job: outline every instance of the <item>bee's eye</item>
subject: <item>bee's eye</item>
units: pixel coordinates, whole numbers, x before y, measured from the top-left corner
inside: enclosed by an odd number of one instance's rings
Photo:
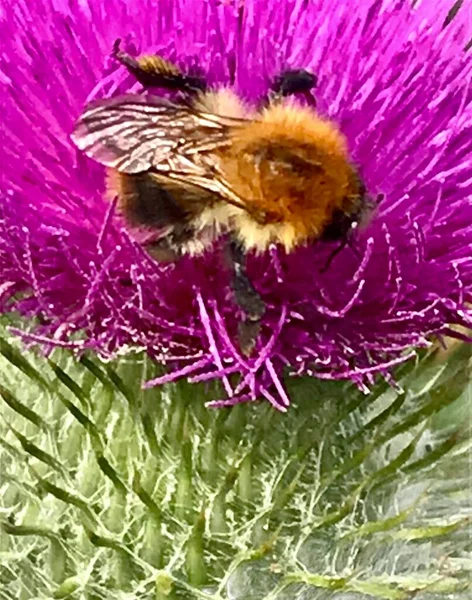
[[[321,239],[324,241],[335,241],[345,239],[349,232],[358,226],[359,213],[347,213],[340,209],[335,209],[332,215],[331,221],[326,226],[322,234]]]

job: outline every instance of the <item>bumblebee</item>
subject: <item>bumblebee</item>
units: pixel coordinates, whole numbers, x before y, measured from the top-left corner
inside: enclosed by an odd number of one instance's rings
[[[146,56],[136,59],[121,50],[117,39],[112,54],[143,86],[172,90],[178,95],[172,100],[152,94],[120,96],[95,102],[86,107],[75,126],[72,138],[77,147],[110,170],[109,185],[112,195],[117,196],[120,210],[131,225],[149,227],[164,233],[154,245],[153,254],[159,258],[175,260],[184,254],[198,255],[222,235],[227,236],[234,275],[232,285],[236,301],[244,314],[239,327],[239,341],[242,352],[249,356],[255,343],[266,307],[246,275],[246,255],[248,251],[265,252],[271,244],[279,244],[288,252],[314,241],[340,241],[331,258],[349,241],[351,233],[374,206],[349,156],[346,140],[336,125],[318,114],[312,90],[316,85],[316,77],[306,70],[287,70],[274,79],[268,96],[259,108],[248,106],[229,88],[211,89],[202,77],[185,73],[159,56]],[[308,101],[305,105],[297,104],[292,97],[302,94]]]

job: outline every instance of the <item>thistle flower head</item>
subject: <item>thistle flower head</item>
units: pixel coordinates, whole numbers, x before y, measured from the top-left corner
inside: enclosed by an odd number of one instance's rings
[[[471,325],[472,273],[472,63],[467,46],[467,10],[462,10],[444,27],[450,1],[406,3],[391,0],[317,1],[309,3],[287,0],[271,4],[251,0],[232,2],[183,0],[132,2],[119,1],[74,3],[21,0],[2,14],[0,25],[4,45],[0,56],[5,119],[2,192],[0,211],[0,301],[3,307],[37,319],[33,331],[22,333],[25,340],[49,347],[66,346],[78,352],[91,348],[104,358],[141,349],[168,367],[166,375],[148,385],[187,377],[192,381],[222,379],[228,398],[212,406],[264,397],[282,411],[290,404],[281,380],[282,373],[351,380],[365,390],[377,373],[389,378],[390,368],[414,355],[414,349],[429,345],[433,336],[451,334],[454,325]],[[203,256],[164,265],[154,262],[116,216],[113,205],[104,200],[104,169],[77,152],[68,136],[86,100],[141,88],[109,55],[118,36],[130,54],[156,52],[187,70],[199,70],[213,86],[229,85],[249,103],[257,102],[280,70],[301,67],[317,74],[317,109],[337,123],[349,142],[350,151],[371,194],[383,193],[384,199],[371,225],[357,237],[358,256],[345,247],[325,273],[320,272],[333,247],[318,243],[285,256],[278,248],[261,257],[249,256],[249,275],[267,305],[256,354],[250,360],[241,356],[234,342],[239,315],[231,294],[225,262],[218,248]]]

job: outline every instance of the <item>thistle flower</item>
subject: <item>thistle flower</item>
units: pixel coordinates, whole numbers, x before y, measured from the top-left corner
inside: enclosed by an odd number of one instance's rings
[[[191,381],[222,380],[228,399],[209,403],[214,407],[264,397],[282,411],[290,404],[280,376],[285,373],[354,381],[364,391],[378,373],[390,380],[390,368],[414,356],[414,349],[430,345],[432,336],[457,335],[452,326],[472,324],[471,298],[472,270],[472,102],[470,53],[464,51],[467,41],[467,10],[462,10],[443,28],[450,1],[408,3],[376,0],[296,2],[287,0],[271,5],[249,0],[242,3],[182,0],[175,2],[110,0],[105,7],[97,2],[66,3],[33,0],[17,2],[2,13],[1,32],[4,41],[1,62],[5,122],[0,237],[0,299],[3,309],[38,319],[33,331],[21,333],[25,340],[49,348],[62,345],[79,353],[90,348],[105,358],[141,349],[167,366],[167,374],[147,383],[153,385],[186,377]],[[361,257],[343,249],[326,273],[319,272],[332,248],[318,243],[287,256],[275,249],[269,256],[250,257],[249,275],[268,306],[255,358],[243,359],[234,344],[237,316],[219,249],[202,257],[164,266],[152,261],[114,215],[113,206],[104,202],[104,170],[79,154],[70,142],[69,133],[86,100],[140,88],[108,56],[118,36],[130,53],[155,52],[185,68],[200,68],[212,85],[230,85],[250,103],[265,93],[272,77],[286,67],[309,69],[318,75],[317,96],[319,111],[339,123],[370,192],[386,195],[373,222],[357,241]],[[230,375],[242,373],[236,385]]]

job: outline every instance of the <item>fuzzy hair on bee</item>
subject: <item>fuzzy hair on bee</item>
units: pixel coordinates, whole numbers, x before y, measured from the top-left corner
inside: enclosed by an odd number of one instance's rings
[[[240,345],[244,354],[250,355],[255,344],[265,306],[246,275],[245,256],[248,251],[265,252],[271,244],[279,244],[288,252],[314,241],[340,241],[340,248],[348,242],[350,233],[371,212],[374,205],[350,159],[346,140],[336,124],[317,114],[311,90],[316,84],[316,76],[304,70],[285,71],[276,78],[262,107],[250,107],[229,88],[209,89],[203,78],[182,73],[175,65],[157,56],[146,56],[136,59],[121,50],[118,39],[112,55],[146,88],[157,87],[175,91],[178,96],[173,100],[150,94],[120,96],[95,102],[86,107],[75,127],[72,138],[77,147],[109,169],[109,194],[118,198],[119,209],[131,225],[146,226],[165,233],[153,246],[157,257],[176,259],[183,254],[200,254],[224,233],[228,236],[234,272],[233,285],[236,300],[244,314],[239,331]],[[303,106],[292,99],[301,94],[310,102]]]

